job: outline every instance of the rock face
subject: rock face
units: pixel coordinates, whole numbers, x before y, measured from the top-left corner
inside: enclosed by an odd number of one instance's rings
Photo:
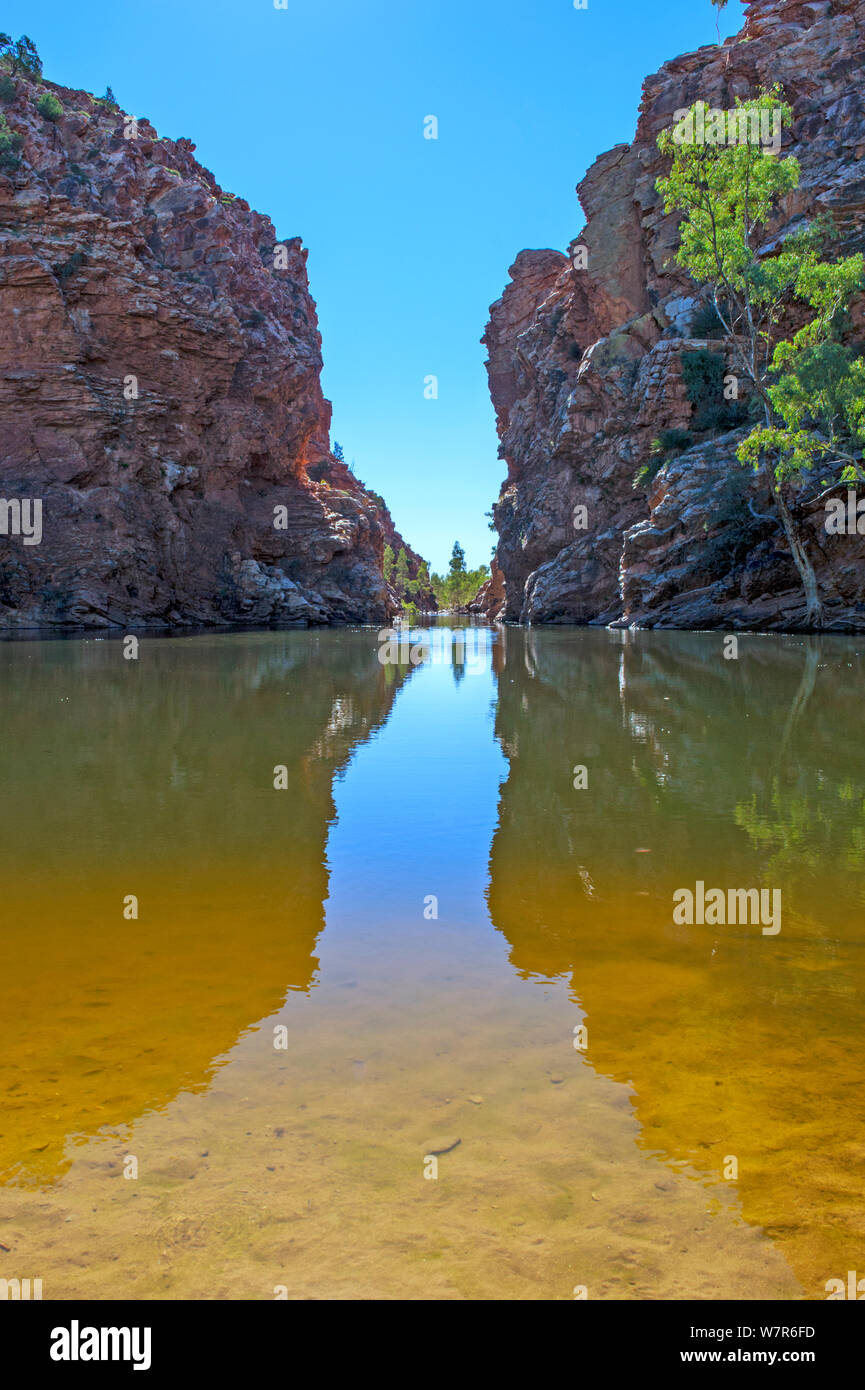
[[[194,159],[191,141],[161,139],[144,118],[136,123],[88,94],[44,83],[64,108],[55,122],[37,112],[38,87],[17,77],[15,96],[1,108],[21,147],[0,166],[0,497],[14,506],[0,513],[0,629],[40,625],[89,627],[282,622],[297,624],[386,620],[396,604],[382,577],[383,505],[329,455],[330,404],[321,396],[321,339],[300,240],[278,241],[272,222],[223,189]],[[42,502],[42,543],[27,545],[16,532],[15,502]]]
[[[411,547],[396,528],[387,505],[377,494],[372,494],[376,501],[380,503],[380,518],[383,530],[385,546],[389,545],[397,559],[401,550],[405,550],[408,563],[408,573],[410,582],[417,580],[421,566],[425,565],[429,575],[429,566],[422,556]],[[431,613],[438,611],[438,603],[432,588],[428,585],[421,584],[414,597],[414,601],[420,612]],[[401,600],[394,589],[392,595],[395,602],[399,604]]]
[[[782,150],[800,159],[801,181],[767,231],[767,245],[803,216],[830,210],[843,232],[843,254],[862,248],[865,204],[865,3],[861,0],[754,0],[740,36],[673,60],[645,82],[635,140],[600,156],[577,189],[587,222],[566,255],[550,250],[521,252],[485,332],[489,381],[508,475],[494,510],[505,601],[493,597],[485,611],[512,621],[797,628],[805,619],[801,587],[782,534],[771,520],[760,522],[752,513],[766,514],[766,495],[734,459],[741,432],[701,429],[682,377],[683,354],[722,350],[722,344],[702,337],[695,285],[672,260],[677,244],[677,218],[665,214],[655,182],[667,169],[655,140],[679,110],[700,99],[722,109],[779,81],[794,114]],[[865,538],[853,535],[830,536],[803,496],[799,508],[831,628],[865,629]],[[652,441],[665,431],[686,429],[692,433],[692,446],[667,463],[648,486],[634,486],[635,475],[650,461]],[[860,337],[865,314],[854,305],[853,332]]]
[[[472,602],[464,606],[460,611],[470,615],[485,617],[499,614],[503,607],[505,600],[504,578],[494,556],[490,568],[490,578],[481,586]]]

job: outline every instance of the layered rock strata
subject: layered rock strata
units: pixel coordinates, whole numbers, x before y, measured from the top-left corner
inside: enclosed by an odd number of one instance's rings
[[[524,251],[515,259],[503,297],[493,305],[485,336],[489,381],[507,475],[494,511],[505,600],[494,595],[485,611],[512,621],[795,628],[804,624],[805,604],[796,570],[778,525],[754,518],[768,513],[765,490],[736,462],[735,450],[743,431],[701,430],[681,374],[684,353],[722,350],[721,343],[701,337],[699,298],[694,284],[674,262],[678,218],[665,214],[655,183],[667,169],[656,136],[698,98],[725,110],[779,81],[794,114],[782,148],[801,162],[801,181],[766,231],[765,249],[804,218],[830,211],[842,233],[839,254],[863,248],[865,199],[865,4],[860,0],[753,0],[739,36],[672,60],[644,84],[635,139],[600,156],[577,188],[587,223],[565,254],[552,250]],[[865,628],[865,538],[830,534],[804,494],[798,512],[822,589],[828,626],[849,630]],[[669,462],[646,486],[633,480],[651,459],[653,440],[673,429],[691,432],[691,447]],[[860,303],[854,307],[852,333],[861,339],[865,316]]]
[[[17,147],[0,166],[0,496],[7,504],[0,523],[0,629],[220,624],[381,622],[396,606],[382,576],[386,508],[329,454],[330,406],[320,390],[321,342],[300,239],[279,239],[271,221],[222,187],[196,160],[191,141],[161,139],[146,118],[133,123],[123,112],[82,92],[18,77],[2,111]],[[55,121],[41,114],[36,103],[48,92],[63,108]],[[41,509],[41,537],[21,524]]]

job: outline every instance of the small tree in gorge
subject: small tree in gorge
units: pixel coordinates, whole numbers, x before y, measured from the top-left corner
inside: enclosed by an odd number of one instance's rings
[[[405,549],[401,548],[397,557],[395,573],[395,587],[398,594],[401,598],[405,596],[408,586],[410,577],[408,559]]]
[[[825,223],[815,222],[788,236],[774,255],[759,256],[760,238],[777,200],[799,184],[799,162],[768,152],[758,138],[764,116],[788,125],[792,115],[778,88],[741,102],[726,121],[726,139],[735,116],[737,136],[727,145],[692,138],[696,126],[707,134],[705,103],[696,103],[685,120],[658,136],[659,148],[673,157],[670,175],[657,183],[667,211],[683,211],[677,260],[698,283],[709,287],[724,339],[739,372],[751,383],[764,418],[736,451],[741,462],[750,464],[766,484],[804,588],[808,624],[820,627],[823,616],[813,565],[791,510],[790,483],[818,462],[841,462],[848,469],[863,452],[855,427],[865,424],[865,386],[862,361],[837,341],[842,312],[863,282],[863,258],[860,253],[833,264],[821,257],[828,235]],[[810,309],[811,317],[790,341],[780,340],[779,324],[793,305]],[[826,436],[826,409],[834,410],[835,435]],[[838,447],[842,436],[847,456]]]

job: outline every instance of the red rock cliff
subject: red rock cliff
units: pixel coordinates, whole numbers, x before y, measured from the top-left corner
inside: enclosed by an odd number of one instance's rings
[[[378,503],[346,470],[328,473],[330,408],[320,388],[321,342],[306,273],[306,253],[297,238],[279,241],[271,221],[223,189],[194,158],[191,141],[160,139],[146,119],[131,128],[125,115],[82,92],[17,78],[14,98],[1,108],[21,147],[0,169],[0,498],[42,500],[42,543],[25,545],[20,535],[0,535],[0,627],[383,621],[394,606],[380,572],[384,535]],[[55,122],[40,114],[35,104],[44,90],[54,94],[64,108]]]
[[[701,99],[723,109],[780,81],[795,116],[782,150],[801,161],[801,182],[768,230],[769,242],[804,215],[830,210],[843,231],[843,253],[862,248],[865,201],[865,3],[861,0],[754,0],[739,36],[672,60],[645,82],[635,141],[615,147],[597,160],[577,189],[587,223],[566,254],[526,250],[516,258],[504,296],[493,306],[485,337],[490,385],[507,473],[494,513],[499,535],[497,559],[505,581],[504,617],[530,622],[621,622],[648,625],[795,628],[803,623],[804,603],[798,576],[777,526],[756,523],[747,504],[751,482],[733,456],[741,434],[700,438],[645,489],[632,483],[661,430],[694,426],[681,374],[681,351],[713,346],[694,335],[695,285],[671,260],[677,245],[677,218],[665,215],[655,182],[667,169],[655,141],[676,110]],[[825,601],[828,625],[845,630],[865,628],[865,541],[825,535],[822,512],[803,499],[800,516]],[[577,506],[587,508],[588,529],[574,529]],[[861,337],[862,305],[853,315]]]

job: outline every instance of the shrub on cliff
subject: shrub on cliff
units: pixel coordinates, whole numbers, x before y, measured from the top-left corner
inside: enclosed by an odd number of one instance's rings
[[[823,610],[812,561],[793,511],[792,483],[806,481],[815,467],[865,481],[865,360],[839,341],[845,309],[865,283],[865,259],[860,252],[835,263],[824,258],[830,233],[820,220],[785,237],[774,254],[761,257],[758,252],[779,199],[799,185],[798,160],[780,157],[781,130],[792,118],[778,86],[756,98],[737,102],[733,112],[710,111],[701,100],[658,137],[659,148],[673,158],[669,176],[657,182],[668,212],[683,212],[677,259],[698,284],[709,287],[730,357],[762,406],[763,421],[736,450],[741,463],[750,464],[766,486],[801,580],[806,600],[806,621],[814,627],[822,626]],[[801,318],[803,306],[811,315],[790,341],[783,338],[783,324],[792,309]]]
[[[72,277],[86,262],[86,254],[80,249],[73,252],[66,261],[53,267],[54,273],[62,285]]]
[[[723,324],[717,310],[711,300],[703,300],[694,314],[690,326],[690,335],[695,338],[716,338],[722,336],[724,331]]]
[[[715,431],[732,429],[743,422],[746,414],[743,405],[736,400],[729,401],[724,399],[725,362],[723,354],[709,350],[699,350],[683,353],[681,359],[682,376],[689,400],[694,408],[691,425],[695,431]]]
[[[37,111],[46,119],[52,122],[56,122],[63,113],[63,107],[61,102],[52,94],[46,92],[41,95],[36,104]]]
[[[23,142],[23,137],[19,134],[10,130],[5,115],[0,114],[0,169],[12,170],[18,166],[19,160],[18,152]]]
[[[667,462],[691,446],[694,438],[689,431],[673,428],[662,430],[658,437],[652,440],[649,461],[641,466],[634,476],[632,485],[635,489],[639,487],[647,487],[654,479]]]
[[[17,94],[17,86],[8,74],[5,73],[0,76],[0,102],[7,104],[11,103],[15,98]]]

